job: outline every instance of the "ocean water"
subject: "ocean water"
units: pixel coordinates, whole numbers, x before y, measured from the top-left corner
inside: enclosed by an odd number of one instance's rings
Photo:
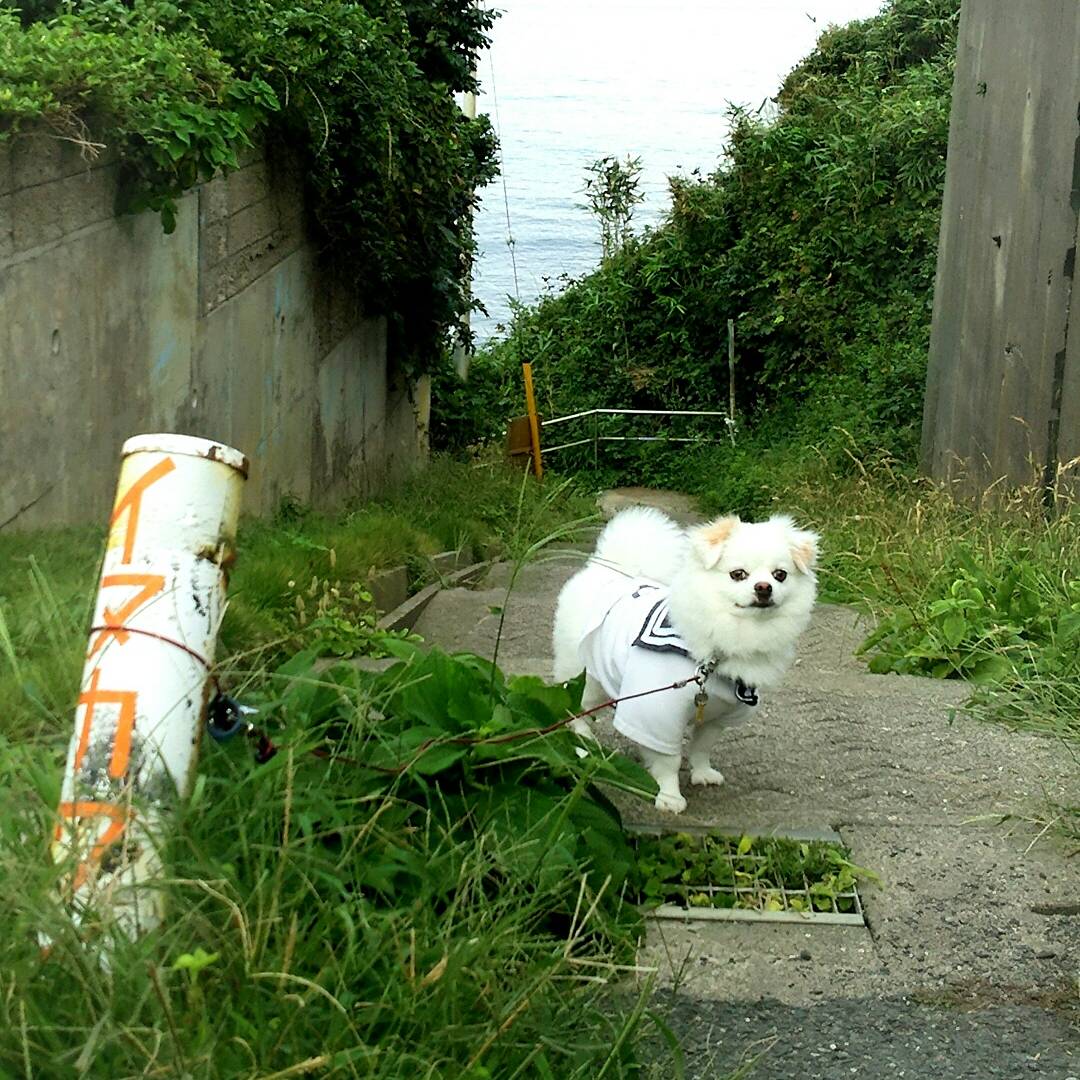
[[[576,277],[595,267],[599,258],[599,224],[583,206],[585,167],[605,155],[641,157],[644,203],[636,208],[633,223],[637,229],[657,222],[669,205],[668,175],[713,171],[721,161],[728,128],[728,103],[766,109],[786,75],[811,49],[823,28],[878,13],[882,0],[576,0],[501,0],[490,49],[480,57],[478,111],[489,115],[500,137],[503,175],[484,190],[477,225],[480,250],[472,288],[490,314],[472,316],[478,340],[488,340],[509,317],[509,297],[530,301],[565,275]]]

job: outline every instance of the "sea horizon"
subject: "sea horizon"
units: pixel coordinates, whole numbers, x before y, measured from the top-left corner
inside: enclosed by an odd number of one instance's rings
[[[471,323],[479,344],[490,339],[510,316],[510,297],[530,304],[546,289],[595,269],[600,257],[599,225],[583,204],[586,166],[606,156],[640,158],[643,203],[635,209],[632,224],[636,233],[661,221],[669,206],[668,176],[712,173],[720,166],[729,129],[729,105],[766,109],[787,75],[811,50],[824,28],[877,14],[882,0],[760,0],[752,7],[730,1],[670,0],[657,19],[657,5],[640,1],[595,0],[586,6],[563,0],[502,0],[490,47],[478,59],[478,112],[488,115],[500,139],[502,174],[482,192],[476,223],[479,251],[471,288],[489,314],[474,313]]]

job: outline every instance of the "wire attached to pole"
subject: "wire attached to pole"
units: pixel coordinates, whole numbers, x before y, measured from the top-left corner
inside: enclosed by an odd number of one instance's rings
[[[488,49],[489,68],[491,77],[491,92],[495,122],[495,130],[499,145],[499,159],[500,175],[504,199],[504,207],[507,231],[506,242],[510,253],[514,285],[515,298],[520,304],[520,293],[515,250],[515,240],[512,233],[506,176],[505,160],[499,115],[498,101],[495,80],[492,50]]]

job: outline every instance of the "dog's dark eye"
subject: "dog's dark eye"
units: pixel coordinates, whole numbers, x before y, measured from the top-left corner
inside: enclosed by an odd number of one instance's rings
[[[748,575],[746,571],[742,569],[735,569],[730,572],[731,579],[735,581],[742,581],[746,579]]]
[[[773,573],[773,577],[779,582],[783,582],[787,576],[787,572],[783,569],[776,569]]]

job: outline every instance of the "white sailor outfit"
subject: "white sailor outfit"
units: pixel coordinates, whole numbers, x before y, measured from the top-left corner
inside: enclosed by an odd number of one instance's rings
[[[693,677],[700,665],[670,623],[667,587],[645,580],[630,584],[615,581],[609,594],[599,599],[595,615],[586,628],[579,647],[582,664],[611,698],[624,698]],[[619,702],[615,710],[614,728],[639,744],[662,754],[681,755],[683,734],[696,713],[694,699],[700,687],[693,681],[684,687]],[[732,716],[734,705],[757,706],[759,698],[755,689],[741,681],[712,673],[705,686],[708,697],[704,714],[706,720],[723,718],[726,723],[736,723],[747,717]]]

